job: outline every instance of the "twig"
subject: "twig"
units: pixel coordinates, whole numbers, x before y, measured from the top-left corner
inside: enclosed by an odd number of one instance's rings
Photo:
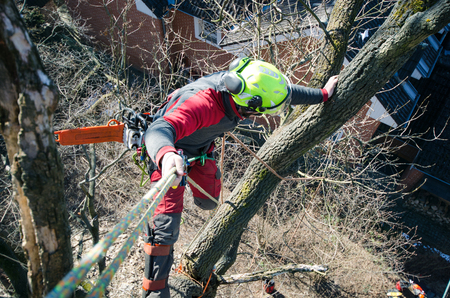
[[[260,162],[271,172],[277,177],[282,180],[289,181],[305,181],[318,180],[322,180],[325,178],[323,177],[319,177],[299,178],[286,178],[281,176],[274,170],[265,162],[260,158],[252,151],[241,141],[235,136],[230,131],[226,133],[230,136],[237,142],[255,158]]]
[[[312,9],[302,0],[298,0],[313,17],[315,18],[319,25],[322,29],[332,45],[337,52],[338,50],[331,37],[326,29],[325,25],[322,23],[320,19]]]
[[[85,180],[79,183],[80,186],[86,194],[87,195],[88,195],[87,192],[82,185],[84,183],[88,183],[95,180],[101,176],[106,170],[116,163],[129,151],[131,150],[127,149],[123,152],[122,152],[120,156],[102,169],[96,176],[88,180]]]

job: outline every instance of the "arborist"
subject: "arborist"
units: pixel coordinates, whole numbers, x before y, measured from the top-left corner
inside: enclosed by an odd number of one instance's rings
[[[168,96],[167,100],[154,116],[153,121],[145,133],[144,140],[147,152],[154,165],[154,170],[151,174],[151,182],[159,181],[173,166],[177,168],[177,178],[171,188],[166,194],[163,201],[157,206],[152,222],[148,223],[147,232],[144,236],[145,266],[145,273],[143,281],[143,297],[170,297],[168,279],[173,261],[173,246],[179,236],[179,229],[183,207],[183,194],[185,189],[183,176],[187,175],[214,198],[219,198],[221,186],[220,173],[213,158],[214,140],[235,128],[240,121],[251,116],[266,114],[279,114],[289,105],[306,104],[310,105],[325,102],[332,96],[338,80],[337,76],[331,77],[323,89],[314,89],[292,84],[273,64],[245,57],[234,60],[229,67],[229,71],[218,72],[201,78],[175,91]],[[195,205],[205,210],[212,210],[218,205],[191,185]],[[197,160],[187,165],[185,156],[189,158],[202,156],[201,160]]]

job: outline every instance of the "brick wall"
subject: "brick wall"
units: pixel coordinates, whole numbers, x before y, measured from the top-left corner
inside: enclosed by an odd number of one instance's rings
[[[378,121],[371,118],[367,116],[367,112],[369,109],[372,103],[371,101],[368,101],[358,113],[353,117],[346,123],[350,123],[354,122],[355,124],[349,128],[356,130],[360,138],[364,143],[370,140],[375,132],[378,128],[381,123]]]
[[[174,61],[182,61],[186,67],[192,67],[197,75],[201,76],[205,73],[200,73],[198,69],[206,69],[210,72],[213,72],[216,66],[220,70],[226,69],[235,56],[217,47],[195,37],[195,30],[194,17],[186,14],[180,11],[172,12],[171,17],[173,17],[173,21],[171,24],[173,32],[169,38],[174,42],[171,47],[172,59]],[[212,68],[207,68],[208,65],[213,66]]]
[[[127,13],[127,20],[129,20],[127,32],[127,55],[129,58],[129,63],[138,69],[153,62],[152,55],[161,43],[162,29],[161,20],[155,19],[137,10],[135,5],[133,4]],[[110,32],[111,24],[115,24],[114,34],[116,39],[115,45],[117,45],[118,30],[122,28],[123,22],[121,13],[124,9],[125,2],[121,1],[109,1],[105,9],[102,1],[96,0],[85,1],[69,0],[67,3],[74,16],[80,16],[82,20],[86,25],[89,30],[88,34],[92,36],[103,44],[103,47],[111,51],[111,42]]]
[[[199,65],[204,66],[202,63],[210,63],[220,66],[227,65],[234,57],[234,56],[218,48],[203,41],[199,40],[195,37],[194,17],[188,15],[179,11],[169,16],[173,18],[172,27],[175,33],[170,35],[170,39],[168,43],[170,45],[170,53],[174,63],[181,56],[186,67]],[[162,20],[153,18],[137,10],[134,3],[129,9],[127,13],[127,34],[126,38],[127,46],[127,54],[130,64],[137,68],[153,67],[154,55],[165,50],[162,46],[163,42],[163,31]],[[126,4],[122,1],[115,1],[109,2],[105,9],[101,1],[97,0],[80,2],[76,0],[70,0],[68,4],[74,15],[79,15],[90,30],[88,34],[92,36],[102,44],[104,48],[111,52],[111,41],[110,32],[111,24],[115,24],[114,37],[115,35],[115,46],[121,38],[118,33],[123,27],[122,13]]]
[[[419,182],[424,178],[424,173],[420,171],[413,167],[410,167],[404,172],[401,178],[401,183],[406,187],[404,191],[407,192],[411,191],[416,187],[417,187]]]
[[[195,37],[194,17],[179,11],[173,11],[165,17],[172,18],[171,28],[174,33],[169,36],[168,44],[172,62],[176,65],[184,67],[193,67],[194,69],[203,68],[207,65],[212,65],[224,70],[235,57],[223,50]],[[155,19],[137,10],[135,4],[132,4],[127,13],[127,54],[130,64],[136,68],[153,67],[153,57],[158,51],[162,51],[163,37],[163,27],[161,19]],[[125,3],[119,0],[108,2],[105,9],[101,0],[82,1],[78,0],[68,0],[68,5],[75,16],[79,16],[89,29],[89,34],[102,43],[106,49],[111,50],[111,40],[110,33],[111,23],[115,24],[114,34],[117,42],[117,37],[123,23],[122,16]],[[303,78],[304,82],[308,82],[312,72],[307,63],[302,70],[294,75],[298,78]],[[297,56],[296,54],[288,51],[284,52],[281,44],[279,55]],[[302,39],[297,41],[301,46],[315,44],[310,42],[306,42]],[[196,73],[201,77],[205,73]],[[295,57],[295,62],[302,57]]]

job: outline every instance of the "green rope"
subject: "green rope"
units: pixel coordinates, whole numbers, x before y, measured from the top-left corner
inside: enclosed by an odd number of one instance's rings
[[[88,254],[80,261],[79,265],[71,270],[55,287],[45,298],[52,298],[71,297],[72,292],[82,281],[92,266],[94,265],[106,255],[106,253],[111,246],[117,239],[128,227],[135,218],[139,218],[152,199],[158,194],[144,216],[144,218],[149,218],[153,213],[157,206],[161,201],[165,193],[166,193],[176,177],[176,169],[175,167],[170,170],[167,176],[163,177],[140,201],[108,234],[90,250]],[[117,261],[111,268],[106,271],[108,275],[112,277],[117,270]],[[121,251],[122,255],[128,244],[128,240],[124,247]],[[139,229],[136,227],[137,233],[139,233]],[[142,219],[139,226],[142,226]],[[134,232],[131,238],[135,236]]]
[[[197,160],[201,160],[200,161],[201,166],[204,166],[207,159],[211,160],[215,160],[216,159],[207,156],[207,154],[202,152],[203,153],[199,156],[188,159],[189,164],[190,163]]]
[[[122,247],[114,260],[102,274],[99,278],[95,286],[95,289],[87,296],[88,298],[97,297],[102,297],[107,287],[120,266],[128,255],[132,247],[138,238],[140,234],[144,232],[145,225],[150,221],[157,206],[162,199],[164,195],[170,187],[174,179],[169,179],[164,185],[161,190],[155,198],[153,202],[144,215],[135,229]],[[159,202],[156,205],[155,202]]]
[[[138,154],[135,152],[132,157],[133,160],[136,165],[138,166],[142,173],[141,172],[141,176],[140,187],[146,186],[145,185],[150,179],[150,177],[147,178],[144,183],[144,177],[149,175],[147,171],[147,165],[144,159],[143,165],[142,167],[140,163],[137,159]]]

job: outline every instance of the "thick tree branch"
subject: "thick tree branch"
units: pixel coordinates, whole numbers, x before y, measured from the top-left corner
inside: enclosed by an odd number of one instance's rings
[[[218,276],[217,278],[219,284],[230,284],[251,282],[261,280],[271,279],[276,276],[282,274],[286,273],[307,272],[314,272],[322,274],[328,270],[327,266],[319,265],[290,264],[280,267],[267,271],[259,271],[251,273]]]

